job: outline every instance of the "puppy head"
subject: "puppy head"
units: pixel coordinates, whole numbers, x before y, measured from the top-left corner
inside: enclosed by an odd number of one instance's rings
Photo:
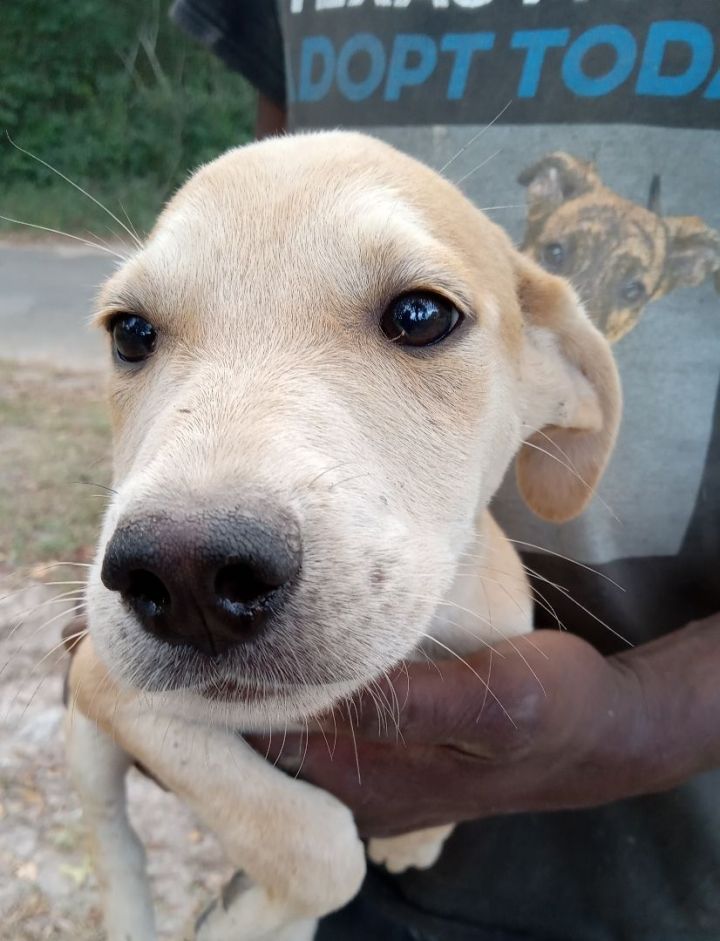
[[[551,520],[567,519],[583,508],[612,448],[620,408],[617,378],[607,344],[584,315],[570,287],[516,252],[505,235],[437,174],[385,145],[358,134],[329,133],[278,139],[231,152],[199,171],[168,205],[143,249],[103,288],[97,319],[107,330],[113,363],[114,486],[88,591],[90,628],[100,654],[117,678],[208,714],[222,701],[225,721],[271,723],[317,711],[383,672],[420,643],[484,507],[525,438],[517,474],[531,507]]]
[[[611,342],[617,341],[634,327],[648,302],[658,299],[676,288],[698,285],[707,277],[720,271],[720,234],[695,217],[662,217],[659,212],[659,180],[653,180],[648,209],[621,197],[603,185],[592,165],[562,152],[544,157],[520,175],[519,182],[527,187],[528,224],[523,248],[546,269],[570,279],[582,298],[591,317]]]

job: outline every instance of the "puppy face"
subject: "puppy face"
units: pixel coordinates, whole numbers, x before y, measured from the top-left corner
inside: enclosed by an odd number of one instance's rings
[[[646,305],[679,287],[696,285],[720,269],[720,235],[698,218],[661,216],[658,211],[659,191],[652,195],[650,209],[619,196],[603,185],[592,165],[563,152],[544,157],[520,175],[519,182],[528,187],[528,225],[523,248],[549,271],[568,278],[580,295],[592,319],[612,343],[617,341],[634,327]]]
[[[231,152],[198,172],[166,208],[145,247],[104,287],[97,319],[107,329],[114,362],[111,386],[116,494],[107,512],[88,592],[90,629],[99,652],[116,678],[210,714],[222,702],[224,720],[268,724],[314,712],[380,674],[420,643],[473,531],[476,514],[489,500],[517,448],[539,430],[567,454],[585,483],[535,448],[524,450],[517,473],[532,508],[548,518],[564,519],[582,510],[612,448],[620,408],[617,378],[606,343],[589,323],[568,286],[517,254],[504,234],[435,173],[369,137],[336,133],[280,139]]]

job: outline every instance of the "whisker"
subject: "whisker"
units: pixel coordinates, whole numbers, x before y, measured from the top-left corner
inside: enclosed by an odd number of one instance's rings
[[[111,255],[119,259],[123,262],[128,261],[126,257],[117,252],[99,244],[75,235],[50,227],[24,221],[11,217],[0,215],[0,220],[14,224],[23,226],[61,236],[71,239],[93,248]]]
[[[505,537],[510,543],[534,549],[542,553],[555,556],[590,572],[607,581],[619,590],[624,592],[626,590],[611,578],[611,577],[589,565],[545,547],[519,539],[515,539],[505,535]],[[475,560],[482,564],[485,558],[484,554],[479,554],[463,551],[459,556]],[[493,547],[487,546],[484,551],[496,551]]]
[[[32,583],[26,584],[0,597],[0,604],[8,600],[24,593],[31,589],[35,585]],[[87,583],[83,580],[58,580],[60,581],[44,582],[38,583],[43,587],[51,586],[74,585],[84,585]]]
[[[611,584],[620,591],[625,592],[625,588],[614,581],[611,577],[587,564],[578,561],[553,550],[523,540],[507,538],[512,543],[534,549],[543,553],[554,556],[569,562],[602,578]]]
[[[63,611],[46,621],[31,633],[18,648],[0,668],[0,678],[4,672],[17,658],[27,647],[31,640],[57,620],[75,613],[85,607],[84,601],[81,603]]]
[[[468,614],[485,624],[494,629],[491,621],[477,613],[453,601],[444,599],[437,599],[432,596],[414,595],[412,597],[418,600],[429,601],[437,607],[450,607],[461,612]],[[470,634],[487,648],[492,646],[489,641],[472,633]],[[502,657],[502,654],[497,654]]]
[[[516,730],[517,726],[505,707],[480,674],[467,661],[448,646],[430,634],[426,633],[422,636],[426,637],[431,641],[435,643],[454,657],[466,667],[483,685],[487,692],[493,699]]]
[[[42,569],[48,569],[56,567],[67,566],[71,566],[89,568],[93,567],[93,563],[87,563],[75,561],[66,561],[61,560],[54,562],[45,564]]]
[[[553,587],[565,597],[572,602],[612,634],[622,641],[630,648],[635,647],[634,643],[614,629],[588,608],[575,598],[569,590],[547,578],[529,567],[525,566],[528,573]]]
[[[305,743],[303,752],[299,767],[294,776],[297,779],[300,775],[306,759],[309,745],[309,739],[310,735],[308,718],[305,718],[305,728],[304,737]],[[301,741],[303,734],[301,731]]]
[[[63,650],[38,683],[34,689],[28,701],[20,714],[18,721],[22,721],[28,710],[32,704],[37,694],[42,686],[51,675],[60,663],[65,655],[65,651]],[[11,711],[14,707],[20,692],[18,692],[10,703],[6,717],[7,719],[11,715]]]
[[[143,247],[141,242],[135,234],[107,207],[91,194],[56,168],[43,159],[15,143],[7,130],[6,135],[11,145],[20,152],[34,160],[48,169],[73,187],[105,212],[129,235],[139,249]]]
[[[83,629],[65,637],[51,648],[31,669],[30,676],[39,667],[55,652],[66,645],[66,643],[77,639],[82,638],[88,634],[88,629]]]
[[[452,182],[458,187],[470,177],[485,166],[502,152],[502,148],[493,153],[471,170],[455,181]]]
[[[456,608],[469,614],[487,624],[494,633],[498,634],[502,641],[508,644],[521,659],[532,675],[545,695],[547,695],[544,685],[534,669],[512,638],[491,621],[480,615],[451,601],[444,601],[439,603]],[[479,636],[468,627],[457,622],[447,620],[449,624],[466,632],[491,652],[505,660],[505,655],[485,639]],[[534,644],[531,638],[532,634],[527,634],[525,638],[535,651],[546,659],[550,658]]]
[[[358,785],[362,787],[362,782],[360,768],[359,755],[355,731],[350,713],[350,703],[347,703],[347,710],[348,718],[352,739],[357,773]]]
[[[139,235],[135,226],[132,222],[122,201],[119,202],[120,207],[137,241],[140,242],[142,241],[139,236]]]
[[[21,612],[18,620],[7,635],[1,639],[3,641],[8,642],[14,635],[26,622],[28,617],[32,615],[46,606],[73,598],[80,599],[84,593],[83,589],[74,589],[62,593],[28,608]]]
[[[327,751],[331,761],[333,760],[333,756],[327,736],[324,729],[320,723],[317,723],[318,729],[325,743]]]
[[[511,98],[506,104],[490,122],[479,131],[474,134],[440,169],[438,173],[442,175],[447,169],[481,137],[491,128],[508,109],[514,101]]]
[[[339,481],[335,481],[329,486],[328,490],[331,491],[337,486],[359,479],[369,476],[369,472],[364,473],[345,478]]]
[[[118,495],[118,491],[112,488],[99,483],[94,481],[76,480],[71,482],[77,485],[92,486],[96,487],[110,494]]]
[[[497,205],[493,206],[479,207],[480,211],[484,212],[488,212],[500,210],[519,209],[526,209],[526,204],[507,204],[505,205]]]
[[[280,747],[280,750],[273,763],[273,767],[277,767],[279,761],[280,761],[286,743],[288,730],[287,723],[286,719],[283,736]]]
[[[621,523],[621,521],[612,509],[602,497],[579,473],[571,463],[564,461],[556,455],[543,448],[527,439],[525,439],[522,444],[541,453],[555,461],[571,473],[588,491],[592,493],[594,497],[608,512],[616,522]]]
[[[320,479],[326,474],[345,466],[351,462],[348,461],[344,461],[326,468],[310,480],[306,487],[309,489]]]

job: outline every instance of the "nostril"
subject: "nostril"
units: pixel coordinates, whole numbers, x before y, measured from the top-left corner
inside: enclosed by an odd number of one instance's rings
[[[171,601],[170,593],[160,578],[146,570],[133,570],[128,573],[126,586],[122,592],[123,597],[139,613],[149,617],[156,617],[163,613],[170,607]]]
[[[246,605],[260,601],[279,586],[272,583],[247,564],[238,563],[224,566],[216,574],[214,586],[215,593],[220,602],[232,605]]]

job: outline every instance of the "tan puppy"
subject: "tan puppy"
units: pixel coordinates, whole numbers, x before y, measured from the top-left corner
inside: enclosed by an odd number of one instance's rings
[[[231,730],[285,728],[329,707],[420,650],[440,658],[531,629],[531,598],[518,557],[485,509],[516,453],[519,484],[530,506],[545,518],[561,522],[583,510],[612,450],[620,412],[619,382],[607,342],[590,323],[568,285],[518,253],[504,234],[436,173],[378,141],[356,134],[328,133],[278,139],[232,151],[199,171],[171,201],[145,245],[104,287],[97,319],[109,332],[115,361],[111,390],[115,443],[114,497],[108,510],[87,592],[90,638],[79,648],[70,675],[69,756],[95,844],[111,941],[149,941],[156,936],[141,850],[124,810],[123,773],[135,759],[182,797],[217,834],[232,863],[247,874],[198,928],[202,941],[299,941],[313,937],[318,918],[351,900],[365,876],[365,854],[349,811],[332,797],[269,766]],[[393,868],[432,865],[450,828],[370,843],[369,855]]]

